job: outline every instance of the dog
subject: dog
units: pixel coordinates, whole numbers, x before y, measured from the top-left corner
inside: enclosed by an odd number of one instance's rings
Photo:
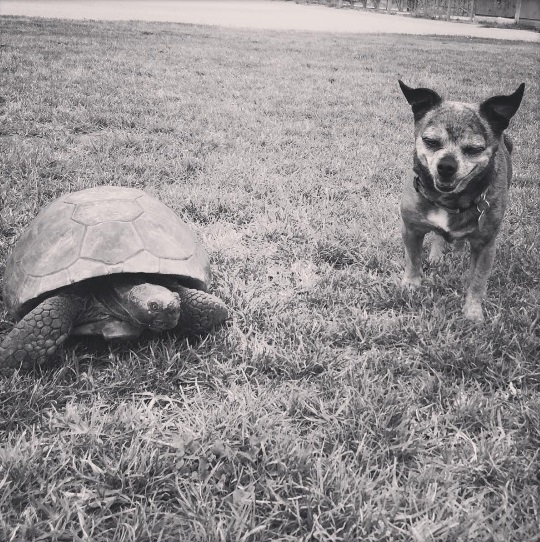
[[[413,288],[420,287],[422,274],[421,255],[424,237],[429,231],[436,234],[428,259],[431,264],[441,261],[447,242],[464,238],[468,239],[471,251],[467,291],[463,311],[466,318],[479,323],[483,322],[482,300],[485,295],[496,252],[496,240],[508,202],[508,195],[512,174],[511,154],[513,145],[504,132],[520,105],[526,87],[522,83],[513,94],[492,97],[479,104],[445,101],[433,90],[426,88],[410,88],[399,79],[400,87],[413,112],[414,120],[415,146],[412,172],[404,183],[401,203],[402,235],[405,251],[405,269],[402,284]]]

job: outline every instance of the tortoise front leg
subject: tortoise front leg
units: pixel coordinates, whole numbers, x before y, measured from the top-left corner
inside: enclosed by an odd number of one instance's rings
[[[20,368],[27,369],[31,368],[36,364],[41,364],[56,353],[57,349],[68,337],[78,316],[83,309],[83,303],[81,299],[72,295],[59,295],[47,299],[40,304],[19,321],[11,331],[4,339],[0,346],[0,372]]]
[[[177,286],[172,289],[180,295],[181,307],[180,315],[177,327],[190,332],[199,333],[207,331],[224,323],[228,317],[228,310],[225,304],[217,297],[204,291]]]

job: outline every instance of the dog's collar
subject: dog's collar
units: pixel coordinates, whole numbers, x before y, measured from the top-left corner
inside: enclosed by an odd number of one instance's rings
[[[444,209],[451,214],[459,214],[470,210],[475,207],[482,217],[490,205],[486,197],[489,187],[484,190],[479,196],[472,200],[470,205],[466,207],[449,207],[428,197],[420,179],[415,173],[413,182],[415,190],[425,199],[430,203],[436,206]]]

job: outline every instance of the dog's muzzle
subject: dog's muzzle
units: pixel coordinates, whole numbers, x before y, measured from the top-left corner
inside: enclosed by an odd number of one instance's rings
[[[455,188],[457,184],[454,178],[454,176],[458,169],[458,164],[455,158],[451,155],[445,155],[438,161],[437,168],[438,178],[436,184],[438,189],[444,192],[450,192]]]

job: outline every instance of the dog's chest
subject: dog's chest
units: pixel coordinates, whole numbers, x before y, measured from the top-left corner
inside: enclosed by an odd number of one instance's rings
[[[430,227],[442,235],[449,241],[461,238],[471,234],[477,229],[478,221],[474,218],[466,217],[462,214],[451,214],[443,209],[436,209],[428,212],[425,218]]]

